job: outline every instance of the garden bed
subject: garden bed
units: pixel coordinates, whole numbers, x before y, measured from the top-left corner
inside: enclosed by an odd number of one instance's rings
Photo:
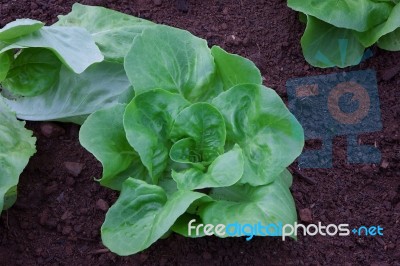
[[[311,211],[311,222],[324,224],[379,225],[384,228],[384,235],[378,237],[352,236],[344,237],[302,236],[296,241],[290,239],[284,242],[279,238],[254,237],[250,242],[242,238],[221,239],[214,237],[190,239],[175,235],[159,241],[143,252],[129,257],[120,257],[107,251],[101,242],[99,229],[104,220],[106,208],[116,200],[118,194],[101,186],[92,178],[101,176],[101,164],[80,145],[78,139],[79,127],[73,124],[28,122],[27,127],[33,130],[37,140],[37,152],[22,175],[18,187],[18,201],[12,208],[2,214],[0,220],[0,265],[125,265],[201,265],[205,264],[262,265],[298,265],[307,264],[352,265],[357,264],[400,265],[400,90],[400,75],[396,72],[400,59],[400,53],[374,49],[374,56],[357,66],[345,70],[375,69],[377,73],[383,130],[379,132],[359,135],[363,144],[376,144],[382,155],[382,163],[375,165],[351,165],[347,163],[345,137],[334,138],[333,169],[302,169],[295,171],[292,189],[298,213]],[[180,1],[125,1],[111,2],[94,0],[80,2],[91,5],[99,5],[164,24],[188,30],[198,36],[208,40],[209,45],[219,45],[229,52],[236,53],[253,60],[260,69],[264,79],[264,85],[275,89],[282,98],[287,100],[285,81],[294,78],[341,72],[341,69],[317,69],[310,66],[304,60],[299,41],[304,29],[295,12],[286,7],[286,1],[204,1],[200,3],[190,2],[188,11]],[[0,27],[17,18],[32,18],[51,23],[56,20],[56,14],[67,14],[71,8],[73,1],[0,1]],[[292,170],[298,167],[294,164]]]

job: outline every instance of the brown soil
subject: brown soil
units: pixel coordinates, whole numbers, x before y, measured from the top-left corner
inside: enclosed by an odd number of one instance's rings
[[[400,75],[389,71],[400,62],[400,53],[390,53],[376,49],[374,57],[351,70],[371,68],[377,70],[383,128],[381,132],[361,135],[363,143],[376,143],[382,153],[382,165],[349,165],[346,161],[346,140],[343,136],[334,139],[334,169],[304,169],[296,174],[292,189],[298,210],[310,209],[313,223],[331,224],[348,223],[352,226],[369,225],[381,225],[384,229],[383,237],[309,237],[299,237],[298,241],[258,237],[248,242],[243,238],[220,239],[213,237],[197,239],[186,239],[177,235],[161,240],[140,254],[127,257],[119,257],[106,251],[101,243],[99,232],[105,213],[102,208],[107,207],[100,199],[111,205],[116,199],[117,193],[101,187],[92,178],[101,176],[101,165],[78,144],[78,126],[66,124],[56,124],[66,130],[56,137],[45,137],[40,128],[43,123],[28,123],[28,128],[33,129],[37,139],[37,152],[22,175],[18,189],[19,195],[16,205],[0,216],[0,265],[234,265],[400,265],[400,138],[399,134],[400,104]],[[299,42],[304,26],[300,24],[295,13],[287,8],[285,0],[197,1],[178,1],[124,0],[118,1],[88,0],[80,2],[85,4],[100,5],[154,21],[185,29],[208,40],[210,45],[217,44],[230,51],[250,58],[259,66],[265,79],[265,85],[273,88],[286,100],[285,82],[291,78],[338,72],[339,69],[322,70],[311,67],[304,61]],[[0,27],[17,18],[34,18],[51,23],[55,21],[57,14],[65,14],[70,11],[73,1],[55,0],[12,1],[0,0]],[[83,164],[83,171],[76,177],[67,171],[64,162],[75,162]]]

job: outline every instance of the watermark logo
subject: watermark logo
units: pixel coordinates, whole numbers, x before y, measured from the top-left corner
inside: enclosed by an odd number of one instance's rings
[[[248,223],[243,224],[236,222],[225,225],[226,224],[216,224],[218,225],[197,223],[195,219],[192,219],[188,224],[188,236],[200,236],[204,235],[208,236],[215,235],[220,237],[224,237],[228,236],[232,237],[237,236],[246,236],[247,241],[251,240],[254,236],[280,236],[284,242],[289,237],[301,235],[306,236],[314,236],[318,235],[325,236],[348,236],[351,234],[361,236],[376,236],[378,235],[383,236],[383,228],[380,226],[366,226],[354,227],[351,231],[349,224],[342,224],[336,225],[334,224],[324,225],[320,222],[317,224],[310,224],[306,225],[295,222],[294,224],[283,224],[282,222],[265,224],[260,222],[252,224]]]
[[[305,150],[298,160],[300,168],[332,168],[332,143],[335,136],[345,135],[347,139],[347,157],[348,163],[378,163],[382,160],[380,151],[374,145],[363,145],[358,142],[358,135],[365,133],[380,131],[382,126],[378,90],[375,70],[363,70],[300,78],[289,80],[286,84],[289,101],[289,108],[303,126],[306,140],[318,139],[322,141],[321,148],[316,150]]]

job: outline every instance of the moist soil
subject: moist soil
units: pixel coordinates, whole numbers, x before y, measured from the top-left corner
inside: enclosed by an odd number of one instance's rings
[[[386,52],[373,47],[374,56],[357,66],[346,70],[374,69],[377,73],[383,128],[380,132],[360,134],[359,142],[376,145],[382,153],[381,164],[348,164],[346,157],[346,138],[341,136],[334,138],[333,169],[299,169],[296,163],[291,166],[294,176],[292,191],[301,220],[312,223],[333,224],[347,223],[352,226],[379,225],[384,228],[384,236],[372,237],[351,235],[346,237],[300,236],[297,241],[291,240],[284,241],[276,237],[255,237],[250,242],[242,238],[221,239],[214,237],[187,239],[175,234],[166,239],[159,240],[148,249],[136,255],[121,257],[111,253],[102,245],[99,231],[107,209],[116,199],[118,194],[99,185],[93,178],[101,176],[102,167],[95,158],[81,147],[78,140],[79,127],[73,124],[28,122],[27,127],[32,130],[37,138],[37,152],[22,175],[18,187],[18,200],[12,208],[2,213],[0,220],[0,265],[249,265],[400,265],[400,139],[399,135],[400,101],[400,78],[399,71],[400,52]],[[191,1],[178,1],[126,0],[118,1],[91,0],[79,2],[86,4],[99,5],[160,23],[185,29],[207,40],[210,45],[218,45],[229,51],[249,58],[255,62],[262,72],[265,85],[274,89],[286,102],[287,98],[285,84],[288,79],[324,74],[341,72],[341,69],[316,69],[306,63],[301,52],[300,40],[304,27],[298,20],[297,14],[288,8],[285,0]],[[44,1],[40,0],[0,0],[0,27],[17,18],[32,18],[51,23],[56,22],[56,15],[70,12],[73,1],[55,0]]]

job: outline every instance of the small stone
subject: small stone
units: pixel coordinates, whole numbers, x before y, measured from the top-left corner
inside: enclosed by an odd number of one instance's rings
[[[64,165],[68,172],[75,177],[78,177],[81,172],[83,168],[83,164],[74,162],[64,162]]]
[[[97,199],[96,206],[97,208],[105,212],[109,209],[109,204],[104,200],[103,199],[99,199],[98,201]]]
[[[222,23],[221,25],[221,29],[226,30],[228,29],[228,25],[226,23]]]
[[[162,1],[160,0],[153,0],[154,5],[156,6],[160,6],[162,3]]]
[[[302,209],[299,211],[300,219],[300,220],[307,223],[311,223],[312,221],[312,211],[308,208],[304,208],[306,209]]]
[[[389,164],[390,163],[386,160],[383,160],[381,164],[381,167],[385,169],[388,168]]]
[[[65,212],[64,213],[61,217],[61,220],[64,221],[69,219],[72,218],[72,213],[69,211],[67,211]]]
[[[47,123],[42,123],[40,127],[42,135],[43,135],[48,138],[52,138],[61,136],[65,134],[65,130],[61,127],[54,123],[45,122]]]
[[[63,226],[62,233],[63,235],[67,235],[71,233],[72,230],[71,226],[65,226],[64,228]]]
[[[228,8],[225,7],[222,11],[223,14],[226,15],[230,12],[229,11]]]

